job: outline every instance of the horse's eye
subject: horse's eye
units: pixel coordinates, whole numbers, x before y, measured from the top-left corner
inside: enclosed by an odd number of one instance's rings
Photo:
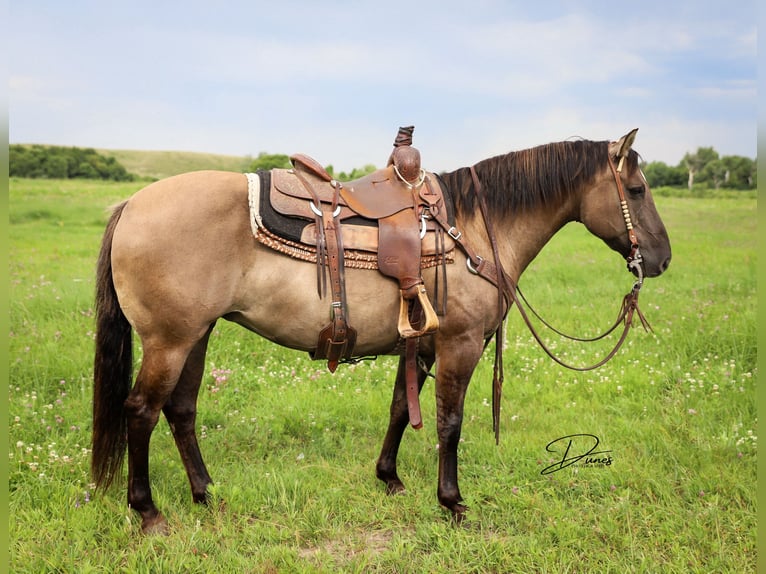
[[[640,186],[629,187],[628,189],[629,193],[633,196],[640,196],[644,194],[645,192],[645,186],[643,185],[638,185]]]

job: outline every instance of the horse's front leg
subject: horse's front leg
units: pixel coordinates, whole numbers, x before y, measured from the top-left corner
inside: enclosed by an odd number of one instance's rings
[[[474,369],[481,355],[482,348],[481,341],[465,341],[453,341],[442,346],[437,355],[436,388],[437,430],[439,451],[438,482],[437,496],[440,503],[452,512],[453,517],[459,524],[463,520],[467,507],[462,504],[463,499],[458,484],[458,447],[461,434],[465,396]]]
[[[401,357],[399,363],[390,410],[389,424],[379,458],[376,465],[376,476],[386,484],[386,490],[388,494],[395,494],[405,492],[405,487],[397,472],[397,460],[398,452],[403,435],[409,422],[409,415],[406,394],[405,357]],[[418,369],[418,393],[422,388],[428,374],[426,370]],[[434,361],[432,357],[422,357],[426,367],[429,371]]]

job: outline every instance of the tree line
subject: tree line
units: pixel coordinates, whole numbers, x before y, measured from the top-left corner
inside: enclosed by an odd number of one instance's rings
[[[80,178],[125,181],[136,181],[139,177],[130,173],[114,157],[102,155],[91,148],[15,144],[9,146],[9,176],[17,177],[61,179]],[[757,160],[739,156],[721,156],[711,147],[699,147],[696,152],[686,154],[677,166],[670,166],[660,161],[644,163],[642,169],[651,187],[751,190],[757,188]],[[290,168],[291,164],[288,155],[261,153],[248,166],[247,171],[267,170],[275,168]],[[348,172],[335,173],[332,165],[326,167],[330,175],[342,181],[352,180],[376,170],[375,165],[369,164]]]
[[[699,147],[695,153],[687,153],[678,165],[673,167],[659,161],[646,163],[642,167],[650,187],[667,187],[688,188],[699,187],[715,189],[726,189],[749,190],[757,188],[757,161],[743,156],[721,156],[711,147]]]
[[[121,181],[133,181],[137,179],[135,175],[128,172],[114,157],[102,155],[91,148],[33,145],[28,146],[15,144],[9,146],[9,176],[15,177],[59,179],[72,179],[76,178]]]

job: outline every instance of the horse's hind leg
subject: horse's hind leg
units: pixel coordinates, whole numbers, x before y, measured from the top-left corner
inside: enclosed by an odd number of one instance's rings
[[[389,424],[379,458],[376,465],[376,476],[386,484],[386,490],[388,494],[394,494],[404,492],[405,488],[397,473],[397,455],[404,432],[409,422],[409,415],[406,394],[405,367],[405,360],[402,356],[399,363],[390,410]],[[418,393],[421,390],[428,373],[420,368],[418,372]],[[425,364],[428,369],[433,365],[433,358],[423,357]]]
[[[207,501],[207,488],[212,482],[202,458],[196,435],[195,428],[198,395],[204,371],[204,364],[209,338],[214,325],[194,347],[187,358],[178,382],[170,397],[163,407],[163,411],[171,429],[191,486],[192,495],[194,502],[203,503]]]
[[[189,346],[172,346],[168,344],[145,344],[143,360],[134,386],[124,404],[127,421],[128,437],[128,503],[142,517],[142,530],[146,533],[165,533],[167,526],[165,519],[155,505],[152,498],[149,477],[149,446],[151,435],[158,421],[161,410],[168,400],[175,388],[189,353]]]

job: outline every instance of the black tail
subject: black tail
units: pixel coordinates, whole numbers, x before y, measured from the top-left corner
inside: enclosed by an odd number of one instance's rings
[[[127,444],[127,424],[123,406],[132,385],[132,330],[119,305],[112,277],[111,252],[114,232],[126,202],[116,207],[109,221],[104,234],[97,264],[96,293],[96,337],[94,371],[93,418],[91,474],[97,487],[107,489],[121,469]]]

